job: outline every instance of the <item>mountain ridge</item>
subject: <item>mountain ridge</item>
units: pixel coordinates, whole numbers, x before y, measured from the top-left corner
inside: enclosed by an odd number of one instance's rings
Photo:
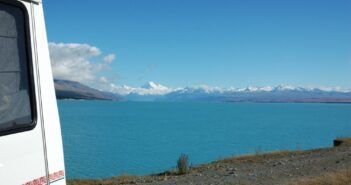
[[[82,84],[78,82],[74,81],[58,79],[54,79],[55,90],[57,99],[76,99],[97,100],[108,100],[119,101],[121,98],[116,94],[108,92],[98,90]]]
[[[351,92],[337,88],[312,88],[296,87],[288,85],[268,86],[257,87],[253,86],[249,86],[245,88],[227,88],[211,87],[206,85],[180,88],[169,88],[155,82],[149,82],[143,86],[135,88],[134,87],[124,86],[119,87],[119,90],[123,90],[123,94],[117,93],[122,91],[107,92],[95,89],[77,82],[66,80],[54,79],[57,98],[60,99],[96,99],[100,100],[127,101],[150,101],[187,102],[197,102],[247,102],[276,103],[280,102],[293,103],[351,103]]]

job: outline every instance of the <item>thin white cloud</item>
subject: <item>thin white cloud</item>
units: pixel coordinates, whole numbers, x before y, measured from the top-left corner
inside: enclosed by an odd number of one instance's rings
[[[106,89],[106,86],[110,83],[108,79],[100,74],[108,69],[109,69],[109,65],[116,59],[115,54],[102,55],[100,49],[96,47],[87,44],[71,43],[49,43],[50,55],[54,78],[59,79],[75,81],[98,88],[102,89]],[[98,61],[93,61],[92,59],[96,59]]]
[[[115,54],[102,55],[99,48],[87,44],[69,43],[49,43],[50,55],[54,78],[57,79],[76,81],[81,83],[101,90],[113,92],[118,94],[125,95],[133,93],[141,95],[162,95],[173,91],[169,88],[161,85],[154,82],[150,82],[144,86],[140,87],[118,86],[105,76],[101,75],[110,70],[110,65],[116,58]]]
[[[110,55],[106,55],[103,60],[107,63],[111,63],[114,59],[115,61],[116,56],[115,58],[115,54],[108,54]]]

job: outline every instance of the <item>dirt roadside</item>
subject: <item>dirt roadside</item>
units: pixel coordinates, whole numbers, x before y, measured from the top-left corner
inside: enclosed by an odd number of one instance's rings
[[[141,176],[119,176],[106,179],[91,179],[69,180],[68,185],[79,185],[83,184],[92,185],[133,184],[162,185],[228,185],[286,185],[298,182],[302,179],[309,179],[317,178],[329,173],[340,172],[347,172],[351,174],[351,145],[342,145],[344,146],[303,151],[281,151],[262,154],[258,154],[228,158],[210,163],[197,166],[191,168],[189,174],[183,175],[176,175],[175,173],[167,172],[155,175]],[[351,176],[350,183],[351,185]]]

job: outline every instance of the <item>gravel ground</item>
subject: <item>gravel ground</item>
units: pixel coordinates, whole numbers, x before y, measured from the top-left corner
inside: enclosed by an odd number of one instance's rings
[[[282,185],[290,183],[297,179],[320,176],[326,173],[344,170],[351,170],[351,146],[341,146],[337,147],[320,149],[305,151],[283,152],[285,151],[263,154],[259,154],[225,159],[208,164],[192,167],[189,174],[185,175],[163,174],[144,176],[121,176],[97,181],[83,180],[71,180],[69,184],[75,185],[86,184],[129,184],[162,185]]]

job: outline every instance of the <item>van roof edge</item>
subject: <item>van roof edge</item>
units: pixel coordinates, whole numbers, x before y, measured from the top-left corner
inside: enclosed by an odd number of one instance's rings
[[[38,3],[42,3],[42,0],[21,0],[19,1],[24,1]]]

